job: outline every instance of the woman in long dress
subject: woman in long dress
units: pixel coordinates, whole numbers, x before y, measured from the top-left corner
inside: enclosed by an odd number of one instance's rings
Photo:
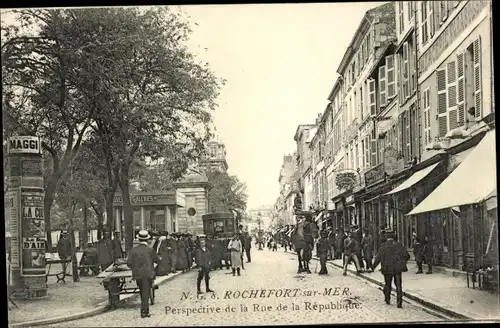
[[[178,247],[178,253],[177,257],[176,270],[180,270],[184,273],[186,271],[188,267],[187,250],[186,243],[185,243],[183,235],[182,234],[178,240],[177,239]]]
[[[242,259],[241,256],[243,249],[241,242],[239,239],[239,235],[237,234],[238,233],[234,234],[233,239],[229,242],[228,247],[230,251],[231,255],[231,264],[233,276],[235,276],[236,271],[239,277],[240,275],[240,270],[242,263],[241,264]]]

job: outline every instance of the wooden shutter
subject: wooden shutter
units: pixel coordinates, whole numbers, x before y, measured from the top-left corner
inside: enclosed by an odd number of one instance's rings
[[[455,129],[457,126],[458,117],[457,116],[457,78],[456,61],[451,61],[447,63],[447,82],[448,104],[447,108],[448,114],[449,125],[449,130]]]
[[[420,4],[421,8],[420,9],[421,21],[420,28],[421,40],[420,40],[422,45],[425,45],[428,39],[428,20],[427,9],[427,5],[426,1],[421,1]]]
[[[397,85],[398,93],[398,99],[400,104],[403,104],[403,84],[402,69],[402,64],[403,60],[402,57],[403,57],[402,53],[398,53],[397,56],[397,68],[396,66],[397,73],[397,77],[398,81]]]
[[[429,134],[428,127],[430,124],[428,113],[429,113],[429,102],[428,104],[429,91],[427,88],[423,93],[422,102],[424,110],[423,112],[424,120],[423,128],[424,134],[423,132],[424,139],[424,143],[425,145],[429,143],[430,143],[430,139]]]
[[[457,127],[462,127],[465,123],[466,112],[465,103],[465,53],[461,53],[457,55]]]
[[[405,126],[405,131],[406,129],[405,136],[406,140],[404,141],[406,142],[405,147],[405,157],[407,161],[411,160],[411,131],[410,124],[411,120],[410,109],[408,109],[405,116],[405,122],[404,120]]]
[[[480,37],[474,41],[473,51],[474,55],[474,94],[475,116],[477,118],[482,118],[482,97],[481,64],[481,42]]]
[[[372,168],[373,167],[377,165],[377,141],[376,137],[373,137],[371,140],[371,158],[370,162]]]
[[[386,57],[386,63],[387,85],[387,99],[392,99],[396,94],[396,88],[395,67],[395,55],[391,55]]]
[[[369,85],[369,101],[370,111],[370,115],[375,116],[376,114],[376,95],[375,80],[373,79],[369,79],[368,83]]]
[[[409,55],[408,53],[409,51],[408,42],[404,42],[403,47],[403,101],[404,101],[410,96],[409,91],[409,64],[408,59]]]
[[[447,107],[447,93],[446,72],[446,68],[442,69],[438,69],[436,73],[437,81],[438,105],[438,137],[444,137],[448,130]]]
[[[384,65],[379,67],[378,75],[379,81],[379,96],[380,106],[381,108],[387,105],[387,89],[386,66]]]
[[[429,34],[431,39],[433,37],[435,33],[435,29],[436,23],[434,15],[434,8],[437,4],[437,2],[435,1],[426,1],[428,8],[427,6],[427,10],[429,29]]]

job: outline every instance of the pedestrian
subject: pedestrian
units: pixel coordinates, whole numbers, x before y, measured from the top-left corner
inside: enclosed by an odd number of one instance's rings
[[[238,276],[242,275],[240,273],[240,269],[242,260],[241,259],[242,247],[241,242],[237,233],[233,235],[233,239],[229,242],[228,246],[227,246],[230,251],[231,255],[231,261],[232,273],[234,277],[236,272]]]
[[[247,235],[245,239],[244,246],[245,251],[247,259],[247,263],[251,263],[251,251],[252,245],[251,247],[252,241],[252,237],[249,235]]]
[[[171,248],[168,246],[167,239],[168,232],[164,231],[165,232],[160,232],[160,236],[154,248],[157,253],[161,259],[160,263],[156,266],[155,271],[157,276],[164,276],[169,274],[171,270],[170,259],[170,254]]]
[[[336,244],[337,258],[343,260],[343,266],[345,265],[344,248],[344,242],[347,237],[347,235],[344,229],[341,228],[338,237],[337,235]]]
[[[62,232],[61,230],[60,238],[57,244],[57,248],[59,257],[62,260],[66,260],[70,259],[72,254],[71,249],[71,245],[70,240],[69,240],[67,231],[63,230]],[[62,268],[62,272],[66,272],[67,267],[68,263],[66,262],[62,262],[61,264]]]
[[[147,231],[141,230],[138,234],[139,244],[131,249],[128,256],[127,265],[132,269],[132,278],[135,280],[140,292],[141,302],[141,318],[150,317],[149,308],[149,304],[151,289],[152,289],[155,275],[154,263],[159,264],[161,260],[155,250],[151,247],[149,247],[148,242],[151,237]]]
[[[102,238],[97,244],[98,261],[101,267],[101,271],[104,271],[111,266],[114,262],[114,256],[112,244],[110,238],[110,234],[108,230],[104,230]]]
[[[115,257],[115,260],[119,258],[123,258],[125,254],[124,253],[121,243],[121,234],[119,230],[116,230],[114,233],[114,238],[112,239],[112,243],[113,253]]]
[[[173,232],[170,234],[171,238],[169,240],[169,246],[171,247],[170,251],[171,265],[171,271],[172,273],[176,273],[177,264],[178,258],[178,245],[177,236],[178,236],[177,232]]]
[[[402,272],[407,272],[407,262],[410,257],[404,246],[396,240],[396,236],[392,233],[386,233],[387,239],[385,243],[381,246],[373,264],[376,268],[380,262],[381,266],[381,271],[384,276],[384,280],[385,282],[383,292],[384,290],[385,303],[390,305],[391,289],[393,279],[396,287],[397,299],[397,307],[402,308],[403,295],[402,286]]]
[[[183,272],[183,273],[187,271],[188,267],[188,259],[187,246],[185,240],[185,234],[181,233],[179,233],[178,238],[179,238],[177,242],[178,244],[178,253],[176,266],[176,270],[179,270]]]
[[[349,232],[348,236],[345,238],[344,243],[344,268],[343,275],[345,276],[347,273],[347,268],[352,259],[353,260],[355,264],[357,274],[361,273],[360,272],[360,269],[359,260],[357,257],[356,252],[357,246],[358,248],[357,242],[353,237],[351,232]]]
[[[317,243],[316,248],[317,248],[316,252],[319,258],[320,262],[320,270],[318,274],[320,275],[324,275],[328,274],[328,271],[326,265],[327,258],[329,249],[330,249],[330,245],[329,241],[327,237],[328,236],[328,232],[326,231],[322,231],[321,234],[320,238]]]
[[[428,266],[428,270],[425,274],[432,274],[433,254],[434,256],[432,239],[429,237],[425,236],[424,239],[424,246],[423,251],[424,257],[424,261]]]
[[[245,244],[245,234],[243,230],[243,226],[241,224],[239,227],[239,239],[242,246],[241,257],[241,265],[243,270],[245,270],[243,258],[243,247]]]
[[[328,233],[327,237],[329,244],[328,255],[328,259],[330,260],[334,260],[335,254],[335,233],[330,225],[327,229]]]
[[[355,251],[357,257],[359,261],[361,271],[364,271],[364,263],[362,253],[361,243],[362,239],[362,229],[356,225],[355,224],[352,228],[353,234],[353,238],[357,241],[356,245],[357,247]]]
[[[363,231],[361,246],[363,253],[363,258],[366,263],[366,266],[367,272],[371,273],[374,270],[372,262],[373,258],[373,238],[368,229],[366,227]]]
[[[194,260],[194,253],[195,245],[192,239],[192,235],[191,233],[187,233],[186,236],[186,241],[185,241],[188,253],[188,270],[191,271],[192,269],[193,264]]]
[[[211,263],[212,255],[206,245],[205,235],[200,235],[198,239],[200,244],[200,247],[196,249],[196,254],[195,259],[197,266],[198,270],[197,283],[197,294],[202,294],[201,289],[201,282],[203,279],[205,280],[206,292],[213,292],[209,287],[209,282],[210,278],[209,274],[211,267]]]

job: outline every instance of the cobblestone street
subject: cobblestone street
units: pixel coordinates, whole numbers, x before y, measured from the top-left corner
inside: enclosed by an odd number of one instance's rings
[[[67,327],[68,325],[82,327],[105,327],[132,326],[136,327],[202,325],[273,325],[343,323],[435,321],[441,320],[429,314],[418,307],[405,303],[403,309],[396,308],[394,298],[390,306],[384,303],[382,293],[377,287],[351,276],[343,276],[340,270],[329,266],[329,276],[296,274],[297,264],[295,255],[283,253],[283,249],[273,252],[266,249],[262,251],[252,248],[252,263],[246,263],[241,277],[233,277],[228,270],[211,272],[211,287],[216,294],[204,294],[197,299],[196,294],[196,271],[182,275],[160,286],[156,296],[156,304],[151,307],[152,318],[141,319],[139,311],[140,303],[139,298],[122,305],[117,310],[93,317],[49,327]],[[311,270],[315,268],[315,261],[312,261]]]

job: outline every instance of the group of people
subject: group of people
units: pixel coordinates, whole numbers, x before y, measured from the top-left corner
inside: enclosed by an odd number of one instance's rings
[[[357,226],[352,226],[345,229],[337,229],[334,233],[331,228],[321,231],[320,238],[316,244],[316,249],[320,262],[321,268],[319,272],[320,276],[328,273],[326,263],[328,259],[343,259],[343,275],[347,275],[347,266],[353,261],[358,274],[364,271],[370,273],[380,264],[381,268],[380,270],[384,277],[385,282],[384,289],[384,296],[386,304],[390,304],[390,295],[392,282],[393,280],[396,287],[397,297],[397,307],[402,309],[402,272],[408,272],[407,263],[410,257],[405,247],[398,241],[395,233],[381,229],[378,235],[379,241],[379,248],[374,257],[374,240],[368,229],[361,229]],[[423,263],[428,263],[428,269],[427,274],[432,274],[432,245],[427,237],[423,236],[418,236],[413,229],[413,237],[412,242],[413,250],[418,270],[414,273],[419,274],[423,273]]]
[[[244,269],[243,258],[245,253],[247,260],[247,264],[251,262],[250,252],[252,239],[247,233],[243,233],[240,226],[240,233],[235,233],[231,239],[225,240],[203,235],[196,236],[196,242],[191,242],[191,234],[168,233],[164,232],[156,239],[147,230],[140,231],[137,236],[139,244],[130,250],[126,264],[132,269],[132,276],[140,290],[141,300],[141,318],[150,317],[149,308],[150,291],[155,277],[161,273],[175,272],[176,269],[182,268],[185,262],[190,268],[180,269],[184,271],[190,270],[194,261],[198,270],[197,281],[197,293],[202,295],[201,284],[205,280],[206,292],[213,292],[210,288],[210,271],[222,268],[222,259],[227,267],[230,263],[233,276],[241,276],[241,269]],[[222,256],[229,253],[229,258]],[[185,261],[179,265],[179,261]]]

